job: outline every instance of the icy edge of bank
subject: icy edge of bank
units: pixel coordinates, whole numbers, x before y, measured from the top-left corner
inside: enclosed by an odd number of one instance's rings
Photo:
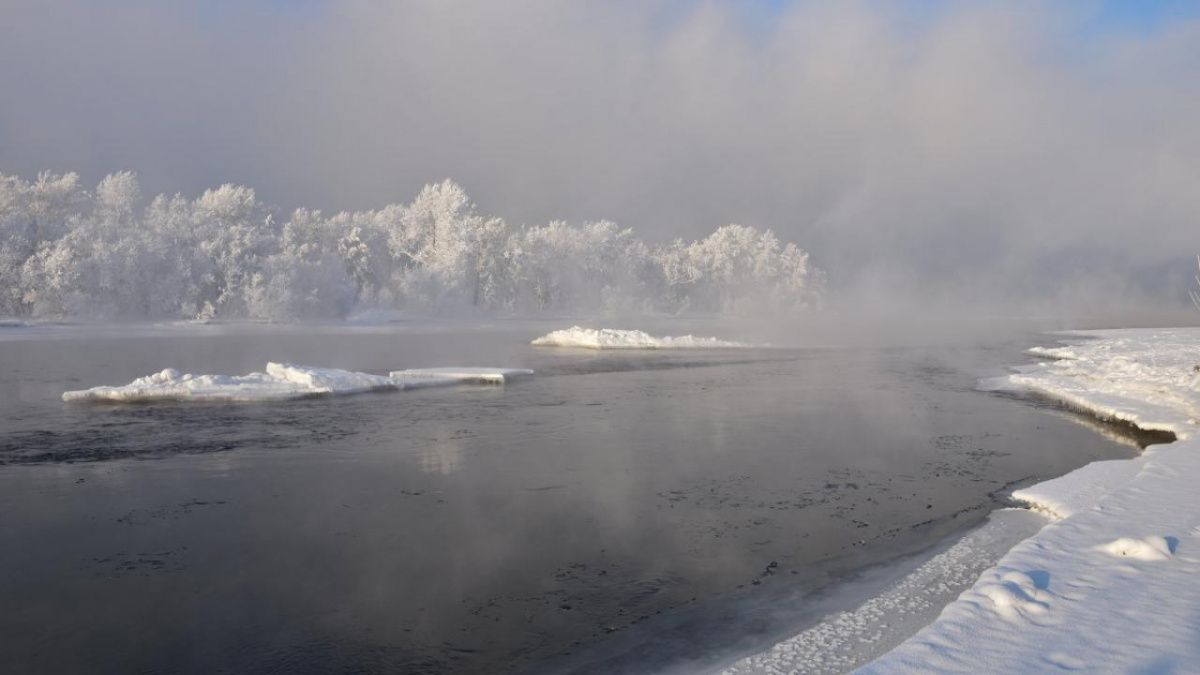
[[[457,367],[414,369],[393,371],[387,376],[337,369],[269,362],[264,371],[237,376],[181,373],[172,367],[138,379],[124,386],[101,386],[83,390],[65,392],[61,397],[68,402],[105,401],[112,402],[139,402],[165,400],[241,402],[284,400],[313,396],[354,394],[371,391],[395,390],[466,384],[503,384],[507,379],[534,373],[527,369],[487,367]]]
[[[1045,525],[1046,516],[1021,509],[994,510],[983,525],[973,529],[854,609],[831,614],[815,625],[759,653],[744,658],[720,671],[724,675],[743,675],[754,673],[823,672],[841,673],[884,653],[933,620],[941,609],[962,591],[970,587],[982,572],[989,568],[1011,547]]]
[[[690,335],[657,337],[640,330],[608,329],[610,328],[594,329],[572,326],[571,328],[554,331],[531,341],[533,346],[544,346],[598,349],[704,349],[751,348],[757,345],[731,341],[727,341],[712,337],[701,337]]]
[[[1034,354],[1055,360],[1027,367],[987,385],[1049,397],[1102,418],[1175,433],[1179,442],[1149,449],[1138,459],[1096,462],[1066,475],[1016,492],[1013,496],[1058,519],[1005,554],[933,622],[893,650],[860,670],[865,673],[978,671],[1028,672],[1052,669],[1121,672],[1149,670],[1167,672],[1200,663],[1200,612],[1200,576],[1200,503],[1194,488],[1200,481],[1200,443],[1193,434],[1200,403],[1200,329],[1083,331],[1063,346],[1033,350]]]

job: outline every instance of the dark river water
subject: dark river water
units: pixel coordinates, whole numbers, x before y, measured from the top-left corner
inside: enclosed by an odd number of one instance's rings
[[[500,324],[433,328],[381,327],[7,328],[0,337],[0,673],[650,672],[683,661],[714,663],[794,628],[736,609],[787,590],[825,587],[856,571],[927,547],[984,518],[1011,483],[1058,475],[1095,459],[1131,456],[1135,449],[1104,438],[1063,413],[972,390],[978,378],[1019,362],[1037,335],[933,347],[644,352],[594,352],[532,348],[527,342],[555,325]],[[448,364],[532,367],[537,375],[502,386],[471,386],[256,404],[64,405],[62,391],[125,382],[169,366],[196,373],[238,374],[263,369],[268,359],[386,374],[391,369]],[[677,617],[704,617],[681,634]]]

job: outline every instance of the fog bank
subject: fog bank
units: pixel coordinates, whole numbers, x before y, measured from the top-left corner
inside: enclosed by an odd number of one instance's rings
[[[463,184],[483,210],[518,224],[609,219],[634,228],[651,244],[698,237],[732,221],[771,230],[809,250],[844,303],[869,308],[954,306],[1015,313],[1105,312],[1119,306],[1177,309],[1187,302],[1200,197],[1200,23],[1183,17],[1144,27],[1098,25],[1089,3],[1050,7],[1042,3],[735,3],[662,0],[595,3],[412,1],[153,3],[148,1],[8,0],[0,35],[0,172],[30,176],[41,170],[80,171],[86,184],[120,168],[137,171],[146,192],[200,192],[228,181],[253,186],[267,203],[336,211],[374,208],[407,199],[427,183],[450,177]]]

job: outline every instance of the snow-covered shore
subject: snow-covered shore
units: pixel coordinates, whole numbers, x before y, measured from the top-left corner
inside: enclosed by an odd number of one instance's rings
[[[1092,672],[1198,672],[1200,665],[1200,447],[1196,426],[1200,413],[1200,328],[1082,331],[1069,334],[1059,346],[1032,349],[1031,353],[1049,359],[981,384],[982,388],[1043,396],[1103,419],[1176,435],[1177,442],[1152,446],[1136,459],[1096,462],[1061,477],[1015,492],[1013,497],[1052,519],[1051,523],[1007,552],[931,623],[858,672],[867,673],[954,672],[1039,672],[1058,669]],[[843,670],[856,659],[824,659],[824,646],[843,653],[846,646],[822,633],[819,626],[734,665],[733,672],[826,672]],[[883,626],[906,621],[905,611],[889,611],[882,619]],[[878,647],[865,638],[858,651],[860,664]],[[853,623],[861,609],[824,622]]]
[[[100,386],[84,390],[64,392],[62,399],[69,402],[93,401],[128,402],[163,400],[243,402],[282,400],[313,396],[350,394],[370,391],[397,390],[466,384],[503,384],[508,378],[532,374],[531,370],[511,368],[481,367],[457,367],[416,369],[393,371],[387,376],[336,369],[269,362],[264,371],[238,376],[185,374],[171,368],[140,378],[121,386]]]
[[[1106,419],[1176,434],[1178,442],[1150,447],[1137,459],[1094,463],[1062,477],[1017,492],[1014,497],[1060,519],[1015,547],[931,624],[891,652],[862,670],[869,673],[952,671],[1027,672],[1055,669],[1113,672],[1179,672],[1200,669],[1200,496],[1200,439],[1195,432],[1200,402],[1200,328],[1091,331],[1077,334],[1063,346],[1033,350],[1053,360],[1029,366],[990,385],[1049,397]]]

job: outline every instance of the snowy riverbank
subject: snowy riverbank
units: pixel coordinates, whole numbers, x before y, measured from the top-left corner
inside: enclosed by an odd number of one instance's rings
[[[1200,328],[1089,331],[1061,346],[1034,351],[1053,360],[1030,366],[990,384],[1049,397],[1103,418],[1174,433],[1179,442],[1151,447],[1138,459],[1094,463],[1068,475],[1015,493],[1015,497],[1060,518],[1009,552],[934,622],[896,649],[863,670],[880,673],[919,670],[1025,672],[1051,668],[1116,672],[1187,670],[1200,662],[1200,576],[1200,503],[1195,490],[1200,480],[1200,440],[1195,433],[1200,401]]]
[[[1173,672],[1194,669],[1200,658],[1200,501],[1195,490],[1200,481],[1200,441],[1195,424],[1200,415],[1200,328],[1086,331],[1070,334],[1061,346],[1030,350],[1048,361],[1018,368],[1013,374],[982,383],[984,388],[1048,397],[1103,419],[1176,435],[1178,442],[1152,446],[1136,459],[1096,462],[1064,476],[1016,492],[1013,497],[1054,520],[1008,552],[940,613],[937,619],[891,651],[860,669],[866,673],[935,672],[1037,672],[1051,669],[1109,672]],[[846,647],[819,629],[853,624],[861,609],[828,621],[734,666],[736,672],[824,672],[856,661],[823,658],[825,646],[839,653]],[[904,607],[883,603],[892,610],[874,618],[884,626],[906,621]],[[865,638],[858,648],[860,664],[877,646]]]

